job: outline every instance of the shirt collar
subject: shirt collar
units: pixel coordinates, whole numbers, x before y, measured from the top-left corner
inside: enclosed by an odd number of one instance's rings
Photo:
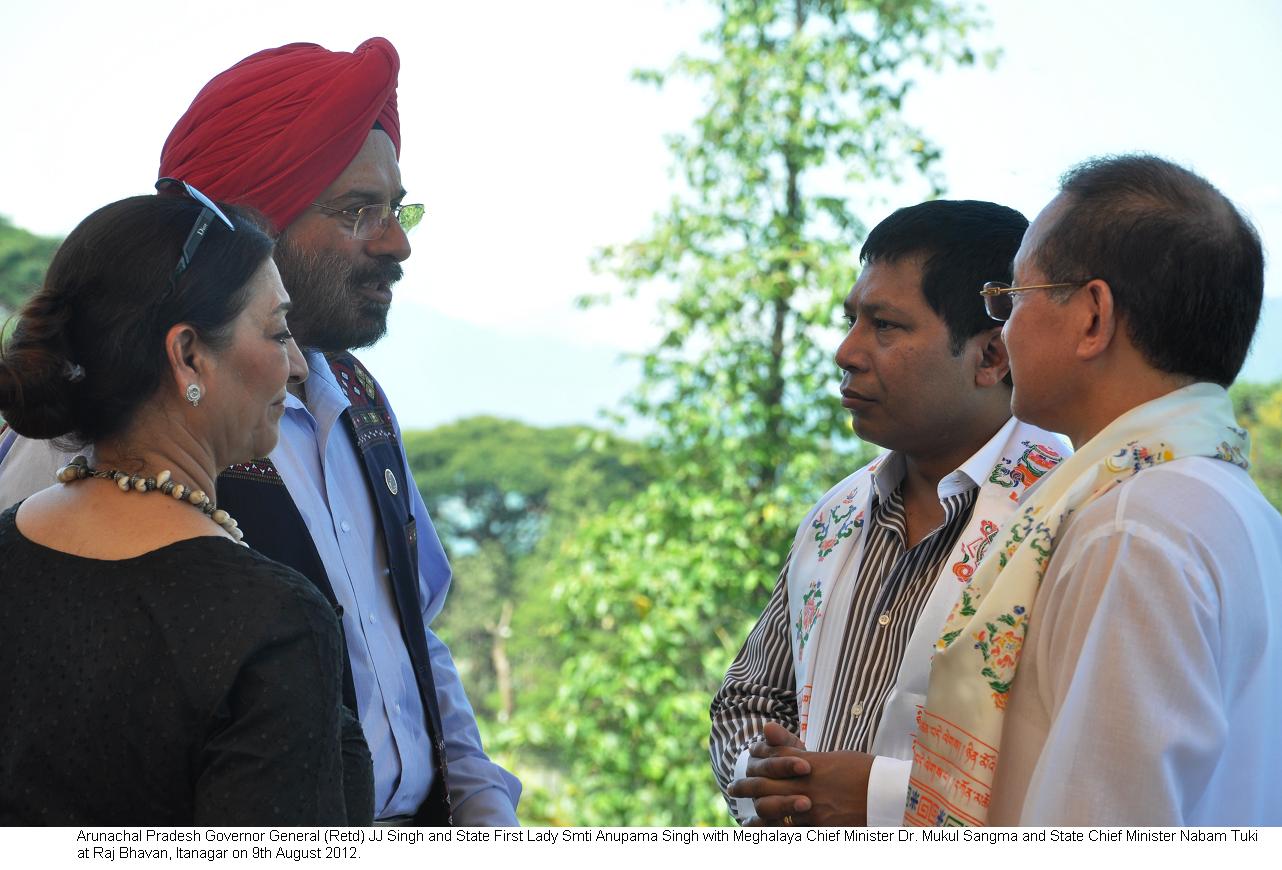
[[[873,495],[881,502],[898,487],[902,482],[906,472],[903,456],[895,451],[890,451],[879,458],[871,471]]]
[[[941,501],[945,499],[982,486],[988,479],[993,469],[1002,457],[1002,450],[1019,422],[1012,416],[982,447],[955,470],[940,480],[936,491]],[[872,471],[873,492],[880,499],[900,485],[906,472],[903,456],[893,450],[878,459]]]
[[[285,403],[286,411],[305,411],[318,421],[328,425],[349,406],[350,402],[339,386],[335,377],[327,361],[321,351],[307,350],[303,353],[309,369],[309,374],[304,383],[305,403],[292,393],[287,393]]]
[[[1003,426],[991,437],[989,441],[968,459],[956,470],[941,480],[938,489],[941,499],[983,485],[989,478],[993,469],[1001,459],[1003,449],[1019,422],[1012,415]]]

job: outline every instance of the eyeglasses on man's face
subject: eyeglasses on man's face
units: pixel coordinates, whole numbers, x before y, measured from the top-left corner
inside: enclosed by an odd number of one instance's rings
[[[1005,282],[986,282],[979,294],[983,297],[987,314],[992,319],[1001,322],[1007,321],[1013,312],[1015,294],[1036,290],[1079,288],[1096,279],[1090,278],[1079,281],[1036,285],[1013,286]]]
[[[383,237],[393,217],[398,223],[406,234],[420,223],[425,214],[425,206],[421,204],[402,204],[393,206],[381,204],[366,205],[358,209],[340,209],[318,203],[312,203],[316,207],[330,213],[343,215],[353,218],[353,237],[360,240],[375,240]]]
[[[170,177],[162,177],[155,183],[158,191],[175,190],[179,188],[203,207],[185,241],[181,250],[179,260],[171,277],[171,282],[176,283],[178,279],[188,267],[195,252],[203,240],[209,225],[216,217],[224,223],[228,229],[234,232],[235,228],[231,221],[215,203],[189,183]]]

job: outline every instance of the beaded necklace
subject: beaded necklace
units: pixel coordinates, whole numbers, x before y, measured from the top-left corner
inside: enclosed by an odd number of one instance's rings
[[[239,543],[244,545],[243,534],[236,521],[227,511],[216,508],[214,504],[202,490],[189,488],[172,480],[170,469],[161,470],[154,478],[133,475],[117,470],[98,470],[90,467],[85,456],[79,454],[57,472],[56,479],[65,484],[86,478],[113,479],[122,492],[136,491],[141,492],[159,491],[179,501],[186,501],[203,513],[225,530]]]

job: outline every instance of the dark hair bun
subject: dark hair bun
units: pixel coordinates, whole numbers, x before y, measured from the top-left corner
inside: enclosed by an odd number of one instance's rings
[[[19,314],[16,328],[0,358],[0,412],[10,426],[20,434],[32,438],[51,438],[65,435],[76,428],[74,393],[78,385],[69,377],[73,364],[67,359],[66,330],[69,311],[49,294],[41,293],[29,300]]]

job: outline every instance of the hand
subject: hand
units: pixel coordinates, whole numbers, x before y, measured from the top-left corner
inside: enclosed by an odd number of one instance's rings
[[[796,778],[810,774],[810,763],[798,757],[804,750],[804,743],[792,733],[776,723],[767,723],[763,733],[764,741],[750,746],[745,778],[733,781],[726,790],[731,797],[753,797],[757,816],[749,824],[762,824],[763,812],[759,798],[765,798],[769,818],[806,813],[811,808],[810,799],[797,793]]]
[[[873,756],[856,752],[806,752],[797,738],[779,726],[771,724],[766,727],[766,740],[751,747],[746,778],[733,782],[727,791],[731,796],[753,798],[756,816],[749,825],[781,825],[788,816],[791,824],[822,826],[862,826],[867,824],[867,791]]]

